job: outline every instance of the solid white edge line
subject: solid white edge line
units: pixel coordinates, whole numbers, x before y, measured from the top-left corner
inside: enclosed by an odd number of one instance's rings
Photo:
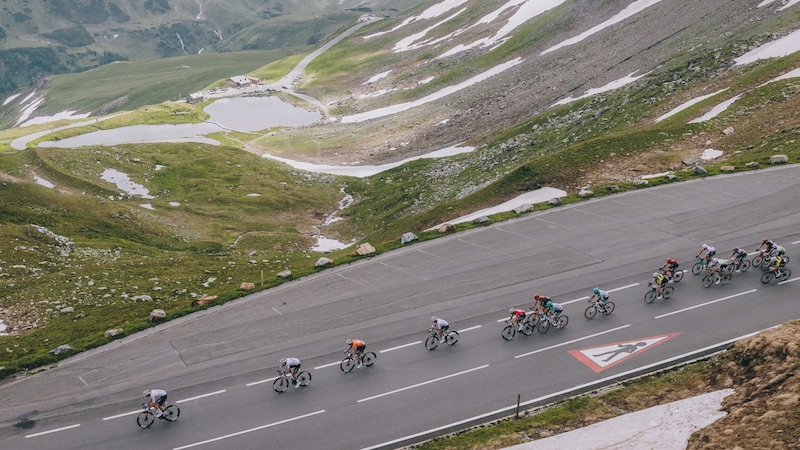
[[[623,329],[632,325],[627,324],[626,325],[611,329],[600,332],[590,335],[575,339],[548,347],[540,349],[530,352],[515,356],[514,358],[516,359],[528,356],[545,351],[567,345],[587,339],[599,336],[605,334]]]
[[[405,344],[395,347],[381,350],[380,349],[378,353],[383,353],[408,347],[420,344],[423,342],[421,341],[416,341],[409,343]]]
[[[279,425],[301,419],[320,414],[325,412],[325,410],[320,410],[311,413],[288,419],[241,431],[199,442],[179,447],[176,447],[172,450],[180,450],[199,446],[248,433]]]
[[[221,390],[205,394],[204,394],[189,398],[176,401],[175,403],[181,403],[196,400],[202,398],[224,393],[227,391],[223,389],[224,390]]]
[[[429,384],[447,379],[482,369],[490,366],[488,364],[482,366],[470,369],[464,371],[449,375],[413,385],[398,389],[392,391],[358,400],[357,403],[359,403],[394,394],[400,392]]]
[[[76,424],[56,429],[41,432],[33,434],[27,435],[26,434],[25,438],[30,438],[48,434],[62,431],[78,427],[81,425],[79,424]]]
[[[624,377],[651,368],[689,357],[696,354],[701,353],[713,348],[726,345],[758,334],[761,331],[758,331],[702,348],[697,350],[672,357],[667,359],[614,375],[577,386],[520,403],[519,407],[525,406],[543,401],[575,391],[587,388],[596,385],[601,385],[608,381]],[[373,450],[385,447],[419,437],[435,433],[439,431],[449,429],[463,424],[468,423],[516,409],[519,405],[515,404],[513,405],[449,424],[372,446],[363,448],[360,450]]]
[[[656,316],[653,318],[657,319],[665,317],[676,314],[708,305],[727,300],[733,298],[752,293],[757,291],[757,289],[752,289],[747,291],[746,291],[735,294],[718,299],[708,302],[700,304],[685,308],[675,311]]]

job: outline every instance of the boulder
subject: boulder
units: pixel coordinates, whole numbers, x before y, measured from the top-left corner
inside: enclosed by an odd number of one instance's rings
[[[643,179],[637,179],[632,183],[636,186],[642,186],[649,185],[649,180]]]
[[[779,154],[780,155],[775,155],[771,156],[769,160],[769,164],[777,164],[788,163],[789,160],[787,155]]]
[[[255,289],[255,287],[254,283],[246,282],[244,282],[240,284],[240,289],[243,290],[251,290]]]
[[[735,131],[734,127],[731,126],[724,129],[722,132],[725,135],[730,135],[734,133]]]
[[[410,232],[405,232],[401,237],[401,245],[404,244],[417,240],[418,238],[415,234]]]
[[[363,243],[363,244],[358,245],[354,253],[354,254],[363,256],[366,255],[371,254],[376,252],[376,249],[371,244],[367,243]]]
[[[321,267],[332,263],[334,262],[330,259],[326,257],[320,257],[315,264],[315,267]]]
[[[61,345],[50,351],[48,352],[57,355],[63,352],[67,352],[73,350],[69,345],[65,344]]]
[[[447,223],[442,225],[437,230],[441,233],[446,233],[455,232],[455,226],[451,224]]]
[[[112,329],[105,331],[104,336],[107,337],[111,337],[119,335],[123,333],[123,329],[119,328],[115,328],[117,329]]]
[[[71,307],[66,307],[60,310],[61,313],[72,313],[75,311],[74,307],[73,307],[69,306]]]
[[[489,220],[488,216],[483,215],[483,216],[478,217],[473,220],[473,224],[480,224],[489,222],[490,218]]]
[[[758,167],[759,165],[759,163],[755,161],[752,161],[745,164],[746,167],[751,168]]]
[[[277,277],[282,278],[289,278],[293,275],[292,274],[291,270],[287,270],[289,269],[282,271],[277,274]]]
[[[731,172],[735,171],[735,166],[729,165],[723,165],[725,166],[721,166],[720,169],[723,172]]]
[[[694,165],[693,171],[697,174],[706,174],[707,172],[707,170],[701,166],[697,165],[695,167]]]
[[[562,204],[562,203],[561,199],[556,197],[557,198],[551,198],[547,203],[552,206],[558,206]]]
[[[592,191],[588,189],[581,189],[578,194],[579,197],[584,198],[590,197],[594,195],[593,191]]]
[[[152,321],[162,320],[166,318],[166,312],[162,309],[155,309],[153,310],[152,310],[149,317],[151,322]]]
[[[214,296],[203,296],[199,297],[192,302],[193,307],[194,306],[201,306],[210,303],[215,302],[218,298],[216,295]]]
[[[147,295],[139,295],[131,297],[131,300],[136,301],[151,301],[153,300],[151,296]]]
[[[618,185],[610,185],[606,187],[607,190],[611,192],[616,192],[620,190],[620,189]]]
[[[533,205],[529,204],[522,204],[513,210],[515,213],[520,214],[531,210]]]

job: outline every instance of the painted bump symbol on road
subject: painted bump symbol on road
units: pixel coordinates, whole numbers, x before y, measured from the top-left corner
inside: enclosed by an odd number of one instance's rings
[[[667,341],[682,333],[671,333],[657,336],[608,344],[580,349],[570,350],[568,352],[597,373],[609,368],[647,350]]]

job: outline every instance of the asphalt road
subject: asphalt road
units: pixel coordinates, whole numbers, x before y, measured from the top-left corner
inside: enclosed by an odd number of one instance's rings
[[[168,323],[62,362],[57,368],[0,384],[0,449],[123,449],[147,446],[160,448],[257,449],[289,446],[316,449],[393,448],[431,435],[515,412],[518,397],[523,405],[543,404],[620,379],[712,352],[734,339],[799,317],[798,282],[760,284],[760,269],[735,275],[730,284],[702,288],[699,278],[689,274],[675,286],[675,297],[647,305],[642,299],[652,272],[669,256],[677,258],[688,271],[702,243],[714,244],[724,258],[735,245],[752,251],[764,236],[777,240],[795,260],[800,239],[800,166],[786,166],[762,171],[716,177],[625,193],[559,208],[422,243],[312,276]],[[547,294],[563,304],[570,321],[566,329],[503,340],[500,335],[509,306],[530,307],[533,292]],[[135,425],[143,388],[164,387],[183,412],[175,423],[158,422],[144,431]],[[297,355],[313,376],[310,386],[277,394],[271,388],[278,359]],[[361,337],[378,356],[376,365],[344,374],[337,367],[348,337]],[[458,345],[427,351],[422,347],[431,314],[447,318],[462,337]],[[594,285],[610,291],[618,309],[611,315],[587,320],[582,315]]]

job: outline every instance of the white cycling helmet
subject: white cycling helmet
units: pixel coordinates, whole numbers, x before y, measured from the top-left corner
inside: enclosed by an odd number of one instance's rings
[[[719,259],[717,258],[713,258],[712,261],[714,264],[718,264],[719,263]]]
[[[346,342],[346,344],[349,345],[347,346],[352,345],[352,341],[353,340],[349,339]]]
[[[659,273],[655,272],[654,272],[652,276],[654,277],[654,278],[659,276]]]
[[[432,316],[431,319],[431,321],[437,321],[438,319],[438,317],[436,316]]]
[[[513,308],[513,307],[509,309],[509,313],[514,313],[516,309],[517,308]]]
[[[282,366],[286,364],[287,359],[285,358],[281,358],[280,361],[280,365]]]
[[[142,395],[146,397],[150,395],[150,390],[144,390]]]
[[[702,248],[704,249],[708,249],[709,246],[706,244],[702,244]]]

